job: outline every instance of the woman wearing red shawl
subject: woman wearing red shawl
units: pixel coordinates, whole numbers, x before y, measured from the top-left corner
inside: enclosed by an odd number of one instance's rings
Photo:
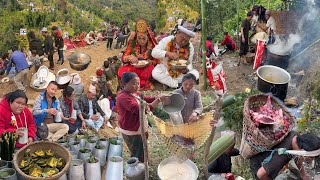
[[[20,128],[27,128],[28,130],[28,142],[25,144],[20,144],[17,139],[16,146],[18,148],[20,148],[24,146],[29,143],[33,142],[34,139],[36,134],[36,125],[33,118],[32,114],[28,108],[27,105],[28,98],[24,92],[20,90],[15,91],[7,94],[0,102],[0,138],[4,132],[13,132],[17,134],[17,135],[22,137],[23,133]]]
[[[155,39],[153,34],[149,28],[145,20],[138,20],[136,24],[136,31],[131,40],[129,40],[127,48],[125,52],[122,57],[122,62],[125,64],[119,69],[118,74],[119,79],[121,79],[123,72],[134,72],[139,76],[140,80],[140,88],[147,90],[153,88],[152,83],[149,81],[152,76],[152,71],[155,65],[159,63],[157,59],[153,58],[151,55],[152,50],[157,43]],[[137,64],[139,60],[146,60],[150,63],[146,66],[141,68],[136,68],[131,64]]]

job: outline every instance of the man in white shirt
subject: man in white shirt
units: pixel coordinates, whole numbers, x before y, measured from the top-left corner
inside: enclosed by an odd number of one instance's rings
[[[110,116],[106,115],[99,105],[96,98],[96,90],[95,86],[91,85],[90,85],[87,93],[82,95],[78,102],[80,108],[82,113],[83,118],[85,119],[86,123],[87,126],[92,128],[97,131],[99,131],[99,130],[104,123],[104,121],[107,121]]]
[[[195,37],[195,33],[181,26],[178,26],[178,30],[176,34],[163,38],[155,47],[152,51],[152,56],[157,59],[161,60],[161,64],[157,65],[152,72],[152,77],[159,82],[172,88],[177,88],[181,82],[183,75],[187,73],[191,73],[195,75],[198,80],[199,78],[199,72],[195,69],[194,69],[192,64],[194,53],[194,48],[190,40],[191,38]],[[176,69],[172,66],[170,62],[179,60],[187,60],[188,64],[185,69]]]
[[[274,41],[274,36],[276,33],[276,24],[275,19],[271,16],[271,12],[270,10],[266,10],[266,11],[265,15],[267,20],[266,29],[264,29],[267,33],[269,37],[269,43],[273,43]]]

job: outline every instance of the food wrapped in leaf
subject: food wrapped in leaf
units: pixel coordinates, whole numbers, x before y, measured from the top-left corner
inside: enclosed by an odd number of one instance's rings
[[[45,152],[46,154],[46,156],[54,156],[54,154],[52,150],[50,149]]]
[[[44,157],[45,156],[45,152],[42,150],[38,150],[33,153],[38,157]]]
[[[64,162],[63,158],[59,158],[57,159],[58,163],[57,161],[57,167],[59,168],[63,167],[65,163]]]
[[[42,175],[43,177],[52,176],[58,173],[60,171],[56,168],[45,168],[43,171]]]
[[[20,163],[19,166],[20,168],[24,168],[28,166],[30,164],[31,160],[31,159],[27,157],[28,158],[24,158]]]
[[[42,168],[36,165],[32,167],[29,171],[29,175],[35,177],[41,177],[42,172]]]
[[[46,166],[47,164],[47,162],[48,160],[44,158],[40,159],[39,158],[36,162],[37,165],[42,166]]]
[[[54,168],[57,167],[58,161],[59,160],[54,157],[52,157],[47,161],[47,165]]]

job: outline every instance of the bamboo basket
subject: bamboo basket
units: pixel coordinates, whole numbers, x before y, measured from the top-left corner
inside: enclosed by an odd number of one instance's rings
[[[271,96],[271,101],[273,108],[277,110],[281,108],[283,111],[283,116],[287,118],[290,124],[287,132],[281,138],[276,140],[274,136],[272,127],[269,126],[265,128],[261,129],[258,128],[251,119],[250,110],[255,110],[266,104],[267,99],[268,95],[261,94],[259,95],[250,96],[245,102],[243,112],[244,116],[243,123],[243,131],[240,149],[240,153],[243,158],[247,159],[259,153],[269,149],[278,144],[288,135],[295,125],[294,117],[284,108]]]
[[[72,156],[68,150],[60,144],[47,141],[41,141],[39,142],[35,142],[25,146],[15,153],[13,159],[13,163],[16,170],[23,178],[31,180],[57,180],[63,175],[66,173],[70,166]],[[24,157],[25,153],[28,149],[30,149],[30,153],[32,153],[40,149],[46,150],[51,149],[54,153],[55,154],[60,157],[63,158],[66,163],[66,164],[62,170],[58,173],[50,177],[33,177],[26,174],[19,168],[19,164]]]

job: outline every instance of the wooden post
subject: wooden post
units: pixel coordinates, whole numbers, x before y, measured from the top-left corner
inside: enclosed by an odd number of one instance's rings
[[[201,25],[202,23],[201,32],[201,39],[202,55],[203,73],[203,89],[206,90],[207,88],[207,76],[206,71],[207,73],[206,62],[206,34],[207,36],[206,29],[206,0],[201,0],[201,14],[202,20]]]
[[[139,102],[140,100],[139,115],[140,125],[142,141],[143,141],[144,156],[145,172],[145,180],[149,180],[149,175],[148,158],[148,146],[146,137],[145,132],[144,122],[145,116],[145,107],[144,96],[141,92]]]
[[[208,165],[208,155],[210,148],[211,144],[212,144],[215,132],[215,127],[213,127],[211,131],[210,135],[206,143],[206,146],[204,152],[204,166],[205,170],[204,172],[207,179],[209,178],[209,177],[207,169]],[[218,98],[214,104],[213,107],[214,114],[213,115],[214,120],[216,120],[220,118],[220,112],[222,109],[223,100],[222,96],[218,95]]]

